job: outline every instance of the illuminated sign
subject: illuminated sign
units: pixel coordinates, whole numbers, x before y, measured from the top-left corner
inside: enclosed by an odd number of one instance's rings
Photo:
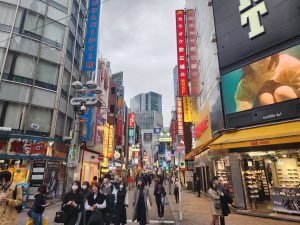
[[[159,140],[159,142],[172,142],[172,138],[170,137],[160,137]]]
[[[195,136],[197,139],[200,138],[201,134],[208,128],[208,117],[205,117],[197,126],[195,130]]]
[[[177,47],[178,67],[178,76],[179,92],[179,96],[187,96],[188,94],[188,88],[187,69],[186,52],[185,31],[185,14],[184,10],[176,10],[176,22],[177,42]]]
[[[123,118],[122,116],[118,116],[117,121],[116,136],[116,145],[122,145],[122,141],[123,127]]]
[[[134,113],[130,113],[129,116],[129,128],[134,128],[135,122],[135,114]]]
[[[255,5],[253,5],[252,0],[240,0],[240,3],[239,10],[241,14],[241,25],[244,27],[248,25],[250,26],[249,38],[252,39],[264,33],[265,29],[263,25],[261,25],[260,18],[262,16],[266,15],[268,12],[265,2],[263,1],[260,2]],[[259,1],[255,0],[255,3]]]
[[[129,143],[132,144],[134,143],[134,135],[135,137],[134,133],[134,129],[130,128],[132,129],[129,129]]]
[[[192,122],[191,104],[190,97],[183,97],[182,100],[183,100],[183,104],[184,118],[184,122]]]
[[[183,134],[183,116],[182,101],[180,97],[178,97],[176,101],[177,118],[178,126],[178,135],[182,136]]]
[[[86,27],[86,35],[84,45],[85,43],[83,61],[82,67],[82,71],[94,71],[96,68],[97,49],[98,37],[98,32],[100,16],[100,6],[101,0],[90,0],[89,3],[89,8],[87,18],[88,16]]]

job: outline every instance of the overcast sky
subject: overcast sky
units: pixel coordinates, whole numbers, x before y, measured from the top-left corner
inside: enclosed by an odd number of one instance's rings
[[[124,71],[125,100],[130,107],[130,99],[137,94],[152,91],[162,94],[163,99],[163,106],[164,126],[169,126],[171,117],[171,109],[174,104],[173,89],[173,69],[177,62],[176,55],[175,10],[184,8],[184,0],[110,0],[102,4],[100,24],[100,53],[103,58],[110,61],[113,74],[114,72]]]

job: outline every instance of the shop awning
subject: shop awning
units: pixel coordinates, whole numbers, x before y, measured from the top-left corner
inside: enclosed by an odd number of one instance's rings
[[[231,132],[225,133],[219,138],[210,144],[210,150],[225,149],[239,148],[248,147],[253,147],[270,145],[283,144],[295,143],[300,142],[300,121],[292,121],[294,122],[289,122],[258,127],[248,129],[244,129],[236,130]]]
[[[201,152],[203,150],[211,143],[216,140],[216,139],[220,137],[220,135],[218,135],[213,138],[207,141],[193,149],[187,154],[185,155],[184,159],[186,160],[190,159]]]

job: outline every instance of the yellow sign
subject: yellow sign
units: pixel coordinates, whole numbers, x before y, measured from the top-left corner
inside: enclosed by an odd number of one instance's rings
[[[107,156],[108,152],[109,138],[109,124],[106,122],[104,125],[103,141],[103,154],[105,157],[102,163],[101,162],[101,166],[107,167],[108,165]]]
[[[192,118],[191,103],[190,97],[183,97],[183,106],[184,118],[184,122],[192,122]]]

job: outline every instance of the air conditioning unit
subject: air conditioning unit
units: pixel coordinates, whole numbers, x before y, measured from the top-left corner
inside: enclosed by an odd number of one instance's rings
[[[208,6],[212,6],[212,0],[208,0]]]

